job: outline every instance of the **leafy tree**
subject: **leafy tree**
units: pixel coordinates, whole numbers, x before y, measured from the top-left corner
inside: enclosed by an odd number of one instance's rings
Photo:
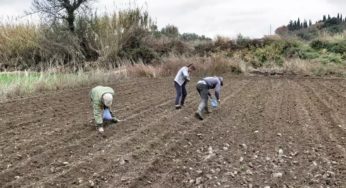
[[[167,25],[167,26],[161,29],[161,33],[171,37],[177,37],[179,36],[179,32],[177,27],[173,25]]]

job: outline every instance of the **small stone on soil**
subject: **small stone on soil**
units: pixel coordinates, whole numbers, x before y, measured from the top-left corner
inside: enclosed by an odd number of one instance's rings
[[[242,162],[244,161],[244,158],[242,157],[240,157],[239,161]]]
[[[246,172],[247,175],[253,175],[253,172],[252,171],[248,169]]]
[[[211,146],[209,146],[208,149],[208,153],[211,154],[213,153],[213,150]]]
[[[245,150],[247,150],[247,145],[245,144],[241,144],[242,148]]]
[[[94,187],[95,185],[95,183],[91,180],[89,180],[90,187]]]
[[[278,152],[279,156],[282,156],[284,152],[283,149],[279,149]]]
[[[275,173],[274,173],[271,175],[275,178],[281,178],[283,175],[283,173],[279,172]]]
[[[195,181],[197,185],[201,184],[202,182],[202,177],[200,177],[196,178],[196,181]]]

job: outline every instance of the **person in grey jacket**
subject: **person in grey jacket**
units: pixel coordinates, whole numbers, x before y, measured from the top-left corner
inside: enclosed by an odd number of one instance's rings
[[[208,98],[212,96],[211,95],[209,92],[209,89],[215,89],[215,96],[219,104],[220,102],[220,96],[221,88],[223,85],[223,79],[224,78],[215,76],[213,77],[206,77],[201,80],[200,79],[197,83],[197,90],[201,98],[201,101],[195,114],[195,115],[198,119],[203,120],[203,111],[206,111],[204,112],[209,113],[208,106]]]
[[[186,86],[187,82],[190,81],[190,73],[195,70],[195,68],[193,64],[189,64],[188,66],[185,66],[181,68],[180,69],[177,73],[174,80],[174,83],[176,91],[175,107],[176,109],[180,109],[183,105],[184,106],[185,99],[187,95]]]

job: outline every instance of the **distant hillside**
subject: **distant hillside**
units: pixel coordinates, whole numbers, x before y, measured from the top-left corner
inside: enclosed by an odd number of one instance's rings
[[[336,15],[338,16],[332,17],[329,15],[324,15],[322,19],[318,21],[313,24],[311,20],[307,21],[308,20],[300,20],[300,17],[296,20],[292,20],[286,25],[280,27],[276,29],[275,33],[281,36],[296,36],[304,40],[311,40],[315,39],[321,35],[323,33],[334,34],[343,33],[346,29],[346,16],[344,19],[341,13]]]

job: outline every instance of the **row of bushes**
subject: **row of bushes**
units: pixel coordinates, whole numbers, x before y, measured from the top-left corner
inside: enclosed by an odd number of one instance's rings
[[[94,13],[90,16],[80,15],[76,21],[75,33],[71,33],[63,22],[52,26],[27,24],[21,25],[0,25],[0,70],[43,70],[53,67],[68,67],[72,70],[92,68],[96,66],[110,67],[119,67],[125,59],[132,63],[141,62],[152,65],[159,64],[166,57],[173,55],[189,57],[212,57],[216,54],[221,54],[227,58],[237,58],[248,63],[256,69],[270,63],[282,66],[287,59],[298,59],[319,61],[323,63],[345,63],[346,40],[344,36],[339,40],[314,40],[309,43],[296,38],[272,37],[265,37],[261,39],[252,39],[239,35],[235,40],[219,36],[212,40],[206,37],[191,33],[180,34],[177,27],[169,25],[159,30],[146,11],[138,9],[130,9],[117,12],[111,15],[98,16]]]
[[[40,70],[49,68],[53,66],[71,66],[71,68],[78,69],[84,66],[85,62],[96,62],[99,64],[118,66],[122,59],[127,59],[133,62],[143,61],[146,65],[152,63],[170,54],[189,54],[194,48],[190,41],[196,42],[201,41],[211,41],[211,39],[193,34],[186,33],[181,35],[175,26],[169,25],[159,31],[156,25],[150,18],[147,12],[139,9],[131,9],[127,10],[123,10],[113,14],[100,16],[96,14],[88,15],[80,15],[76,20],[74,34],[69,30],[64,22],[59,22],[53,25],[15,24],[0,24],[0,70],[24,70],[28,69],[35,70]]]

